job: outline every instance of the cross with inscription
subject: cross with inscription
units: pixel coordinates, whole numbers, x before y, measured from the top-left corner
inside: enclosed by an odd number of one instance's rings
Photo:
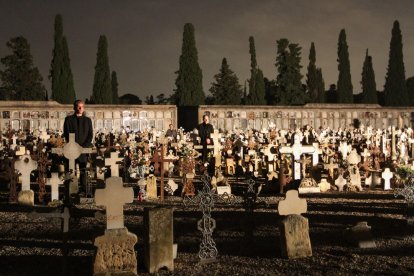
[[[221,135],[217,129],[215,129],[213,134],[210,135],[210,136],[213,141],[214,146],[213,151],[214,149],[214,155],[220,154],[221,146],[221,141],[219,140],[221,137]]]
[[[107,229],[120,229],[124,228],[124,220],[123,207],[125,203],[132,203],[134,198],[134,193],[132,187],[125,188],[123,185],[122,178],[118,177],[111,177],[106,180],[106,187],[103,189],[97,189],[95,192],[95,199],[96,205],[106,206]]]
[[[69,136],[69,142],[62,148],[52,148],[52,153],[59,154],[63,154],[65,158],[69,160],[69,169],[73,174],[75,171],[75,161],[81,154],[92,153],[93,153],[93,149],[91,148],[85,148],[81,147],[78,143],[75,142],[75,133],[70,133]]]
[[[22,185],[22,191],[30,190],[30,175],[32,171],[37,169],[38,168],[37,161],[32,160],[30,155],[26,154],[28,155],[23,155],[19,160],[15,162],[15,169],[19,171],[21,173]]]
[[[312,153],[316,150],[315,149],[314,146],[305,146],[301,145],[299,135],[295,135],[294,143],[291,147],[287,146],[280,147],[279,152],[283,154],[293,154],[295,162],[293,162],[294,164],[294,179],[296,180],[300,179],[300,163],[298,162],[300,158],[301,154]]]
[[[59,191],[58,193],[59,184],[63,182],[60,180],[57,172],[53,172],[51,175],[53,176],[48,180],[48,183],[46,184],[51,186],[51,201],[55,200],[59,200]]]
[[[110,154],[110,158],[106,158],[105,161],[105,166],[110,166],[111,172],[111,176],[119,176],[119,166],[118,162],[120,162],[124,159],[121,157],[119,157],[118,152],[111,152]]]

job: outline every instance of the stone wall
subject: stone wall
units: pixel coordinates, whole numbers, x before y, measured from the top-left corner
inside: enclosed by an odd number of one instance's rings
[[[122,127],[128,127],[136,131],[144,129],[148,127],[153,127],[158,130],[166,130],[171,122],[175,127],[177,123],[177,108],[173,105],[91,105],[86,105],[85,111],[87,116],[91,118],[96,131],[105,129],[110,130],[118,130]],[[64,105],[53,101],[0,101],[0,126],[2,131],[10,125],[15,130],[21,129],[26,130],[43,129],[62,130],[65,117],[73,113],[73,105],[68,104]]]
[[[230,130],[238,128],[243,129],[255,129],[260,130],[274,123],[275,127],[285,129],[290,128],[301,127],[308,124],[314,128],[325,127],[329,127],[333,129],[343,128],[352,126],[355,119],[357,119],[366,126],[371,126],[377,128],[385,128],[391,125],[398,127],[408,126],[413,127],[414,119],[414,107],[382,107],[378,105],[352,104],[308,104],[303,106],[217,106],[219,105],[211,106],[204,105],[199,107],[199,119],[200,123],[204,114],[210,115],[210,120],[214,127],[224,130]]]

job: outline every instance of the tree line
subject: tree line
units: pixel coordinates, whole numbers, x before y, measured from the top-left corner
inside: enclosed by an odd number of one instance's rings
[[[229,60],[224,56],[209,90],[210,94],[206,96],[202,83],[203,74],[198,59],[194,27],[190,22],[184,25],[181,53],[179,60],[179,68],[176,72],[175,88],[170,96],[163,93],[156,96],[147,96],[143,103],[150,104],[175,104],[179,106],[196,106],[204,104],[233,105],[302,105],[308,103],[368,103],[389,106],[403,106],[414,105],[414,77],[406,79],[404,66],[402,37],[399,22],[395,20],[392,30],[387,71],[383,91],[377,90],[372,58],[367,48],[363,64],[360,84],[363,92],[354,95],[350,69],[349,54],[345,28],[340,31],[337,44],[338,80],[326,90],[321,67],[317,68],[316,47],[312,41],[309,52],[306,79],[301,73],[302,48],[298,44],[290,42],[286,37],[276,41],[275,78],[265,78],[257,62],[254,36],[249,36],[248,41],[250,57],[250,78],[241,85],[235,72],[231,69]],[[54,27],[54,43],[49,78],[51,82],[51,94],[49,95],[43,84],[43,78],[34,63],[30,50],[29,42],[22,36],[11,38],[6,44],[12,53],[0,59],[4,69],[0,71],[0,100],[45,100],[52,99],[60,103],[69,104],[74,102],[76,96],[67,40],[64,34],[62,16],[58,14],[55,18]],[[139,97],[133,94],[118,95],[118,82],[117,73],[110,70],[108,54],[108,42],[106,36],[100,35],[98,43],[92,95],[86,101],[92,104],[142,104],[143,102]]]

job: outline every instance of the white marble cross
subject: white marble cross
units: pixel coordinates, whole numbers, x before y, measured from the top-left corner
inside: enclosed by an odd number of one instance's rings
[[[286,196],[284,200],[279,201],[278,206],[278,211],[279,215],[286,215],[297,214],[299,215],[307,212],[307,203],[306,199],[303,199],[299,198],[299,194],[297,190],[291,190],[287,191]]]
[[[340,176],[335,180],[335,184],[338,188],[339,191],[343,191],[343,187],[347,184],[347,180],[345,178],[344,179],[342,175],[338,175]]]
[[[340,151],[342,155],[342,158],[343,160],[346,159],[346,158],[348,154],[348,145],[346,141],[342,142],[341,141],[339,148]]]
[[[122,157],[118,157],[118,152],[111,152],[110,154],[110,158],[106,158],[105,161],[105,166],[110,166],[111,172],[111,176],[119,176],[119,164],[116,163],[119,162],[123,160],[123,158]]]
[[[19,160],[15,162],[15,169],[19,171],[21,173],[22,185],[22,191],[30,190],[30,175],[32,171],[37,169],[38,168],[37,163],[37,161],[32,160],[30,156],[31,155],[22,155]]]
[[[40,133],[42,134],[38,137],[42,139],[41,140],[45,143],[49,140],[50,136],[50,135],[46,133],[48,132],[44,130]]]
[[[364,153],[361,153],[362,158],[363,156],[363,161],[365,161],[367,157],[369,157],[371,155],[367,148],[365,148],[363,152]]]
[[[319,144],[320,143],[315,142],[314,141],[313,146],[315,150],[312,155],[313,159],[312,157],[312,162],[313,166],[316,166],[318,163],[319,159],[319,155],[323,154],[322,153],[322,149],[320,149]]]
[[[213,134],[210,135],[210,136],[213,141],[214,146],[213,151],[214,151],[214,155],[220,154],[221,146],[221,141],[220,143],[221,135],[217,129],[215,129]]]
[[[59,200],[59,193],[58,191],[59,185],[61,182],[61,180],[60,180],[57,172],[54,172],[50,175],[53,176],[49,179],[48,180],[47,185],[50,185],[51,187],[51,201],[55,200]]]
[[[306,153],[313,153],[315,150],[314,146],[305,146],[301,145],[299,136],[295,134],[295,139],[294,143],[291,147],[287,146],[280,147],[279,152],[283,154],[290,153],[288,154],[293,154],[294,158],[295,161],[299,161],[301,154]],[[295,180],[300,179],[301,176],[300,171],[300,163],[298,162],[293,162],[294,164],[294,176]]]
[[[123,185],[122,178],[118,177],[111,177],[106,180],[106,187],[103,189],[97,189],[95,192],[95,199],[96,205],[101,205],[106,207],[107,229],[119,229],[124,228],[124,220],[123,207],[125,203],[132,203],[134,196],[133,187],[124,188]]]
[[[10,147],[13,151],[17,145],[17,139],[18,137],[14,134],[13,133],[12,140],[12,145]]]
[[[78,143],[75,142],[75,133],[70,133],[69,136],[69,142],[65,144],[66,145],[62,148],[52,148],[52,153],[61,154],[63,153],[64,157],[69,160],[69,170],[71,170],[74,174],[75,170],[75,160],[82,154],[88,153],[92,153],[93,152],[92,148],[85,148],[81,147]]]
[[[382,177],[384,180],[384,190],[388,190],[391,189],[390,184],[390,180],[393,176],[393,174],[390,170],[389,168],[385,168],[384,172],[382,173]]]

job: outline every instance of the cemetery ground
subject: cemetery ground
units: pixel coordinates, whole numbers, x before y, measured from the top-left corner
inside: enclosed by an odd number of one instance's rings
[[[373,190],[367,189],[359,193],[330,191],[325,193],[300,195],[308,201],[308,211],[303,215],[309,219],[309,228],[313,257],[287,260],[281,256],[278,224],[281,218],[277,212],[277,204],[285,195],[271,194],[263,194],[258,197],[267,203],[259,205],[252,215],[247,215],[242,205],[217,203],[212,211],[212,217],[217,220],[213,236],[219,254],[216,262],[200,264],[198,252],[202,237],[201,232],[197,228],[197,221],[203,216],[198,206],[184,206],[180,196],[167,196],[164,202],[153,200],[128,204],[124,206],[125,224],[129,231],[139,236],[135,248],[138,260],[138,274],[147,275],[143,262],[143,208],[162,205],[171,206],[174,211],[174,243],[178,243],[178,255],[174,262],[174,272],[160,270],[159,275],[349,275],[375,274],[380,275],[414,275],[414,225],[407,222],[406,202],[401,198],[395,198],[393,191]],[[95,250],[93,243],[95,238],[103,234],[106,224],[103,209],[93,204],[79,204],[73,212],[68,233],[64,235],[61,230],[60,220],[41,218],[29,218],[25,216],[34,208],[8,204],[6,191],[1,194],[0,213],[0,275],[92,275]],[[361,221],[366,221],[371,228],[376,248],[359,248],[348,240],[349,234],[345,230]],[[51,207],[34,207],[39,212],[50,211]]]

